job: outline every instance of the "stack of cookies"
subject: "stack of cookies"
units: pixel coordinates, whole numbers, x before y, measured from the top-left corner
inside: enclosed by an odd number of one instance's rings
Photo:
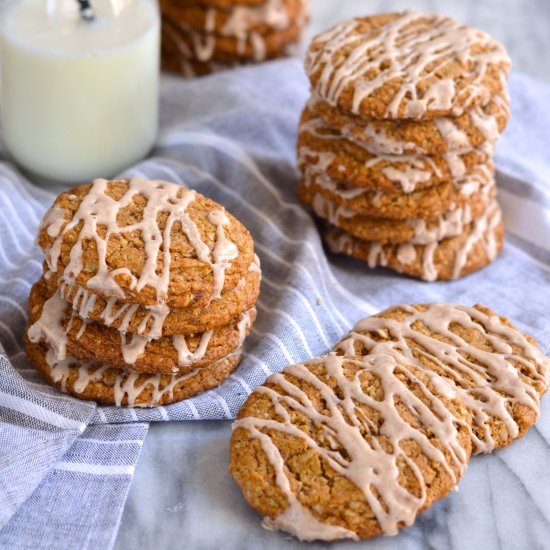
[[[247,229],[220,205],[196,192],[171,183],[134,178],[120,181],[98,180],[62,193],[44,217],[39,229],[38,242],[46,257],[43,277],[32,287],[29,303],[29,326],[25,336],[27,354],[34,366],[54,386],[77,397],[120,406],[152,406],[176,402],[221,384],[239,364],[244,340],[256,316],[255,304],[259,293],[261,274],[252,239]]]
[[[162,61],[165,69],[181,73],[187,76],[198,76],[241,65],[279,58],[292,54],[300,40],[303,29],[309,17],[309,0],[161,0],[162,24]]]
[[[287,368],[271,377],[253,392],[239,413],[231,440],[230,470],[248,502],[264,516],[266,528],[285,530],[304,540],[362,539],[382,534],[393,535],[457,486],[472,454],[485,453],[507,446],[526,433],[539,417],[541,396],[548,390],[550,363],[532,338],[486,307],[441,304],[401,305],[360,321],[334,348],[333,353]]]
[[[443,16],[408,12],[378,15],[345,21],[315,38],[308,51],[306,69],[312,88],[312,94],[301,118],[298,143],[298,162],[303,175],[299,190],[300,199],[325,221],[324,235],[331,250],[366,260],[371,268],[381,265],[426,280],[455,279],[486,266],[494,259],[503,246],[504,230],[494,180],[493,154],[495,143],[508,122],[509,106],[506,85],[510,62],[503,47],[484,33],[459,24]]]

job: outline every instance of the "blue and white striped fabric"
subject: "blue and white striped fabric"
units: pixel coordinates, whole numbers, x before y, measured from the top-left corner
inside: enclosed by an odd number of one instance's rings
[[[49,388],[27,362],[20,339],[27,319],[27,297],[31,283],[41,275],[41,255],[33,241],[39,219],[55,195],[32,185],[5,159],[0,165],[0,341],[3,347],[0,363],[0,547],[69,548],[109,548],[113,544],[129,484],[149,422],[232,418],[250,391],[271,373],[280,370],[287,364],[327,352],[357,319],[397,303],[453,301],[469,304],[481,302],[510,317],[539,340],[545,352],[549,352],[550,285],[550,159],[545,148],[550,121],[550,88],[521,75],[512,76],[513,119],[498,148],[497,160],[501,198],[509,231],[506,250],[492,266],[459,282],[427,284],[384,271],[369,272],[363,263],[342,257],[326,256],[313,219],[296,200],[295,139],[298,118],[309,92],[300,62],[291,59],[187,82],[170,76],[163,79],[161,119],[162,132],[153,155],[124,174],[173,181],[194,188],[224,205],[252,231],[264,273],[258,319],[246,346],[246,354],[239,369],[219,388],[179,404],[153,409],[121,409],[80,402]],[[542,418],[539,428],[550,428],[550,419]]]

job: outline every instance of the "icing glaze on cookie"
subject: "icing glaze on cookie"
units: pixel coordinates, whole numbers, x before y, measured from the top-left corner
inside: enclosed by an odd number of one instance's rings
[[[170,250],[172,226],[178,221],[198,260],[211,266],[214,282],[211,301],[220,298],[225,279],[225,271],[239,255],[237,246],[227,238],[224,227],[228,224],[228,219],[223,209],[212,211],[207,218],[216,228],[216,240],[212,251],[202,239],[198,228],[187,212],[188,208],[195,200],[195,193],[172,183],[131,178],[128,184],[128,189],[118,201],[107,194],[110,181],[101,179],[95,180],[70,221],[64,219],[65,211],[56,207],[50,211],[44,228],[55,240],[46,252],[47,267],[53,274],[57,272],[64,236],[70,231],[79,227],[77,240],[72,246],[68,263],[63,271],[62,283],[73,284],[85,267],[82,258],[84,241],[92,240],[97,248],[98,264],[96,274],[87,281],[86,286],[90,291],[121,299],[126,296],[116,280],[117,275],[124,275],[131,280],[130,289],[139,292],[148,286],[156,292],[157,310],[152,310],[151,315],[159,317],[165,316],[170,278],[171,254]],[[144,245],[145,261],[138,277],[128,269],[123,267],[111,271],[107,262],[107,244],[112,236],[122,236],[134,232],[139,232]],[[145,197],[147,203],[144,209],[142,219],[131,224],[121,227],[116,219],[124,208],[128,207],[137,196]],[[158,226],[157,216],[166,213],[167,217],[163,230]]]
[[[504,425],[511,441],[520,435],[518,420],[512,411],[515,404],[524,405],[538,413],[541,395],[547,388],[550,370],[550,363],[537,346],[516,328],[500,320],[498,316],[482,308],[443,303],[437,303],[425,306],[400,305],[380,315],[366,318],[358,322],[351,333],[336,346],[335,350],[345,355],[389,354],[397,361],[405,360],[422,368],[433,377],[441,376],[453,381],[457,396],[471,412],[473,419],[472,436],[476,453],[487,453],[495,449],[495,436],[491,430],[491,422],[496,419]],[[458,328],[478,332],[488,345],[475,345],[467,334],[461,334]],[[392,311],[403,311],[403,318],[398,320],[386,314]]]
[[[275,483],[289,504],[279,516],[265,518],[266,527],[286,530],[303,540],[336,540],[345,538],[358,539],[357,533],[342,526],[320,521],[304,503],[299,491],[301,484],[289,479],[286,461],[300,459],[283,454],[277,444],[277,434],[284,434],[303,441],[300,453],[304,458],[314,453],[322,462],[359,489],[385,534],[396,534],[399,527],[412,524],[416,516],[425,506],[428,488],[420,467],[403,449],[403,443],[413,441],[427,460],[439,464],[453,485],[457,483],[469,459],[469,453],[460,442],[460,428],[468,423],[450,411],[447,400],[454,395],[450,386],[428,384],[412,370],[388,355],[376,354],[358,361],[332,355],[314,359],[308,363],[288,366],[281,373],[270,376],[264,385],[255,390],[254,394],[267,397],[268,403],[257,410],[244,406],[232,430],[246,430],[248,438],[259,440],[263,452],[274,472]],[[420,490],[415,494],[398,481],[405,467],[409,469]],[[382,395],[364,389],[365,375],[379,380]],[[405,408],[415,419],[407,421],[402,414]],[[323,476],[324,468],[320,467],[318,476]],[[321,368],[325,371],[321,374],[313,368]],[[246,444],[240,438],[238,446]],[[307,388],[312,388],[315,398]]]
[[[382,15],[344,21],[314,39],[306,59],[306,70],[318,95],[333,105],[346,106],[352,113],[365,115],[370,112],[380,118],[410,118],[419,119],[433,113],[459,115],[469,108],[489,102],[492,94],[500,91],[499,75],[506,75],[511,63],[503,47],[484,33],[460,24],[444,16],[423,14],[412,11],[402,13]]]

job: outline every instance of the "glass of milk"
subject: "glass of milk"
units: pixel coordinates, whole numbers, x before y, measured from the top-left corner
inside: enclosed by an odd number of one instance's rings
[[[96,17],[89,23],[80,16],[78,0],[19,0],[10,2],[2,12],[0,21],[1,85],[1,131],[8,150],[19,165],[39,181],[76,184],[100,177],[111,178],[146,155],[155,143],[158,127],[158,101],[160,22],[156,0],[90,0]]]

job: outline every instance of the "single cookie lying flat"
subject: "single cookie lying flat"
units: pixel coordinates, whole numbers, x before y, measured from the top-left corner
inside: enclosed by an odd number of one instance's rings
[[[257,256],[249,267],[246,276],[239,280],[235,288],[224,290],[220,298],[209,303],[207,307],[194,307],[175,309],[160,306],[144,306],[122,302],[113,297],[108,300],[75,284],[59,283],[60,274],[48,271],[45,264],[45,281],[51,293],[59,289],[64,299],[68,301],[81,317],[96,321],[106,326],[153,338],[165,336],[194,334],[207,331],[227,324],[244,312],[250,310],[256,302],[260,291],[261,273],[259,258]]]
[[[230,453],[230,472],[240,486],[247,501],[265,517],[265,527],[285,530],[304,540],[327,540],[368,538],[382,533],[395,534],[399,528],[412,523],[417,515],[446,494],[456,485],[469,459],[471,448],[469,433],[470,416],[463,405],[448,395],[444,384],[433,384],[422,371],[383,354],[360,361],[330,355],[301,364],[286,367],[282,373],[273,375],[252,393],[239,413],[233,428]]]
[[[405,361],[430,374],[451,381],[455,386],[457,398],[467,407],[473,417],[472,434],[475,453],[486,453],[509,444],[515,439],[525,434],[538,418],[540,398],[547,390],[550,372],[550,360],[543,355],[533,338],[521,332],[509,321],[483,306],[468,307],[443,303],[426,305],[400,305],[358,322],[351,333],[336,345],[335,350],[342,355],[368,356],[372,354],[389,354],[397,361]]]
[[[228,8],[222,8],[209,1],[203,6],[199,2],[186,0],[161,0],[160,4],[163,16],[174,21],[183,22],[196,31],[218,35],[235,37],[244,40],[252,33],[257,33],[261,35],[271,32],[288,28],[294,21],[299,20],[304,16],[306,0],[265,0],[258,6],[237,5],[234,1]]]

